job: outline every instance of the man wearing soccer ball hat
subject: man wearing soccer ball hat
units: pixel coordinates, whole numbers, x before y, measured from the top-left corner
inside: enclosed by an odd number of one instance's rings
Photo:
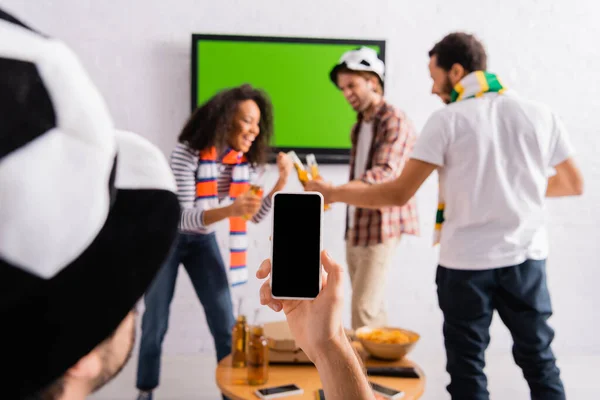
[[[137,135],[115,130],[102,98],[71,51],[59,41],[40,35],[0,9],[0,324],[0,340],[3,368],[0,399],[81,399],[111,379],[125,363],[132,348],[135,329],[133,307],[150,283],[166,256],[176,232],[179,214],[174,181],[166,161],[158,149]]]
[[[174,179],[164,157],[154,146],[134,134],[115,130],[101,97],[72,53],[60,42],[40,35],[0,9],[0,323],[0,348],[4,369],[0,391],[0,399],[81,400],[115,376],[126,362],[134,341],[134,305],[149,285],[166,256],[175,236],[179,215]],[[327,399],[374,399],[374,395],[354,350],[344,333],[341,315],[343,307],[343,269],[323,253],[324,287],[314,301],[293,302],[271,299],[268,280],[261,288],[261,303],[284,313],[297,341],[317,365]],[[261,280],[270,274],[270,262],[263,262],[257,274]],[[304,326],[319,326],[318,330],[305,331]]]

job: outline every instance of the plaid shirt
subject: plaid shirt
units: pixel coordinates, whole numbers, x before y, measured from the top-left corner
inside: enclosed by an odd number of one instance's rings
[[[412,123],[403,112],[384,101],[375,111],[373,119],[373,139],[367,162],[365,173],[359,177],[354,176],[356,152],[358,137],[363,116],[359,114],[358,119],[351,132],[350,180],[359,179],[369,184],[381,183],[392,180],[399,176],[410,154],[416,140],[416,133]],[[416,202],[413,196],[403,207],[388,207],[374,210],[368,209],[356,208],[353,228],[348,228],[348,215],[346,227],[346,238],[351,246],[367,246],[381,243],[391,238],[396,238],[404,234],[419,235],[419,225],[416,207]]]

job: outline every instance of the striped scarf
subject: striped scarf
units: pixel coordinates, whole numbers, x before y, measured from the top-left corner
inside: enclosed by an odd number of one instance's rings
[[[248,243],[245,218],[240,217],[229,217],[230,233],[230,279],[232,286],[239,285],[248,282],[248,273],[246,264]],[[218,206],[218,178],[217,151],[215,147],[200,152],[200,162],[196,180],[196,199],[208,200],[207,206],[212,207]],[[250,169],[246,158],[242,153],[229,149],[221,159],[221,163],[227,165],[233,165],[232,180],[229,191],[229,196],[232,201],[237,197],[245,193],[249,188]]]
[[[465,76],[454,88],[451,94],[451,103],[468,99],[481,97],[486,93],[494,92],[502,94],[507,90],[501,83],[498,77],[494,74],[483,71],[475,71]],[[436,215],[436,221],[434,235],[434,245],[439,244],[441,236],[441,231],[444,220],[444,213],[445,205],[440,185],[438,185],[438,207]]]

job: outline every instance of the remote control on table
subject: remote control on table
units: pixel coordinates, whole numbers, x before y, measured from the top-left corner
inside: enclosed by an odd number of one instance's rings
[[[413,367],[367,367],[367,375],[372,376],[400,377],[405,378],[419,378],[419,375]]]

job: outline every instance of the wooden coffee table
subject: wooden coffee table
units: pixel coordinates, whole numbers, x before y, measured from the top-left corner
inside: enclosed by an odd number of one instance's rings
[[[269,368],[269,379],[265,385],[257,386],[250,386],[247,382],[247,368],[232,368],[231,363],[231,356],[227,356],[218,364],[216,372],[217,385],[223,394],[233,400],[254,400],[258,398],[254,393],[257,389],[290,384],[295,384],[304,390],[303,395],[285,397],[291,399],[315,399],[315,392],[323,387],[316,369],[313,365],[307,365],[271,364]],[[369,377],[370,381],[406,392],[402,400],[413,400],[418,399],[422,396],[425,386],[425,376],[422,370],[413,362],[406,359],[399,361],[385,361],[369,358],[359,343],[354,343],[366,366],[396,366],[415,367],[419,374],[419,378]]]

